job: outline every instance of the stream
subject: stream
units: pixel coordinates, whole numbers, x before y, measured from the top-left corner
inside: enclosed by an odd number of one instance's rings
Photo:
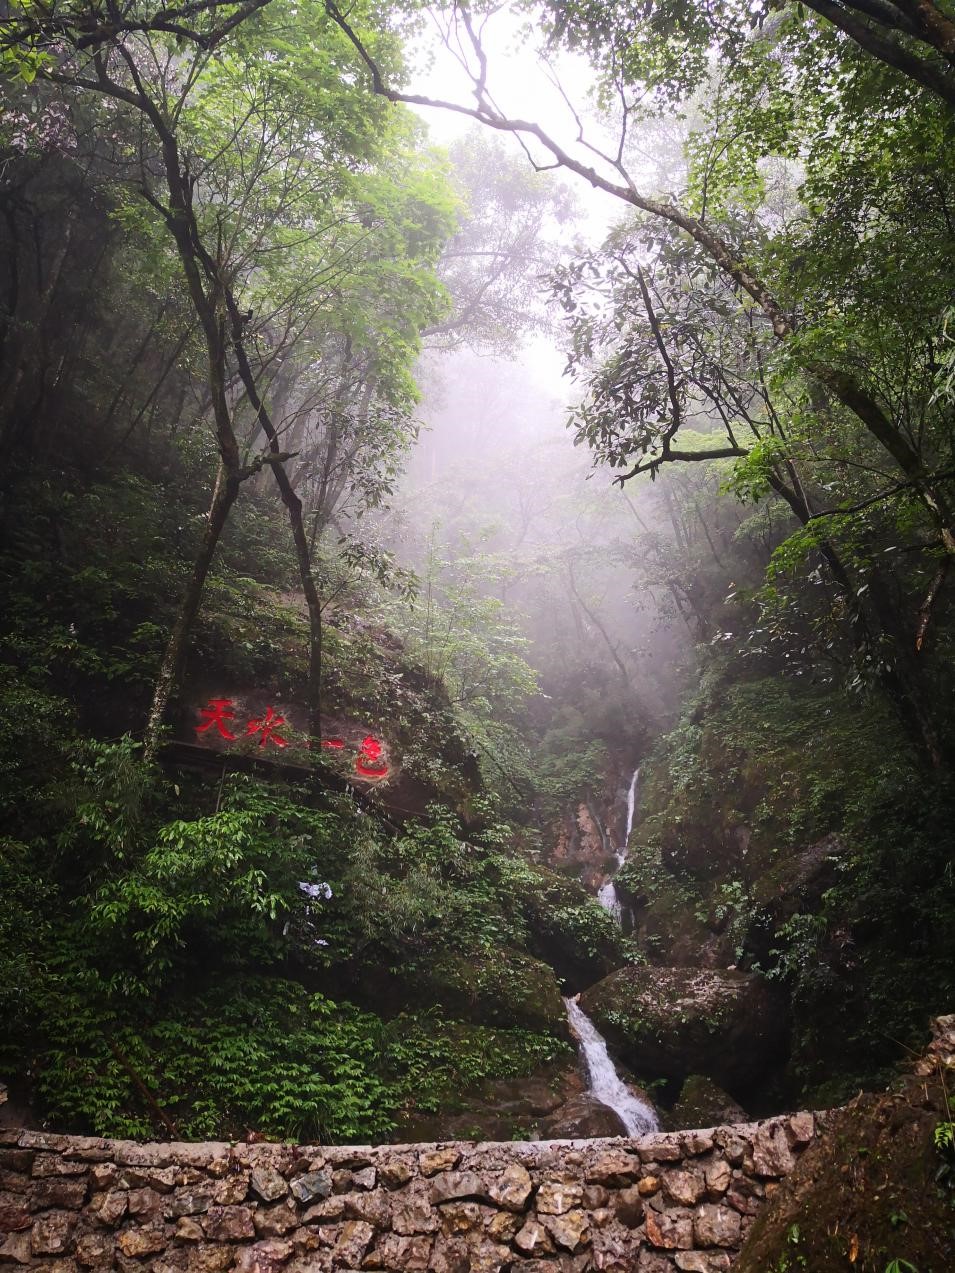
[[[627,810],[625,830],[622,843],[614,852],[618,871],[626,860],[629,839],[633,823],[635,808],[637,787],[640,771],[639,765],[633,773],[627,795]],[[612,876],[600,888],[597,894],[598,903],[620,923],[622,915],[622,909]]]
[[[571,1031],[577,1040],[589,1082],[588,1092],[598,1101],[614,1111],[623,1124],[628,1135],[633,1136],[659,1130],[659,1123],[652,1107],[635,1095],[622,1081],[609,1055],[606,1042],[590,1019],[583,1011],[575,998],[566,998],[564,1002]],[[627,848],[634,817],[637,787],[640,771],[639,766],[633,773],[627,795],[626,825],[621,848],[614,850],[618,871],[626,859]],[[599,888],[597,901],[620,923],[622,908],[612,877]]]
[[[579,1006],[575,999],[569,998],[564,1000],[571,1029],[577,1039],[589,1080],[589,1092],[598,1101],[613,1110],[622,1122],[628,1135],[634,1136],[659,1130],[659,1125],[653,1109],[629,1090],[619,1076],[609,1055],[606,1043],[590,1019]]]

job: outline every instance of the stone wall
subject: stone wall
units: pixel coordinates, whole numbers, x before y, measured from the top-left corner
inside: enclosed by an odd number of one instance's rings
[[[22,1131],[0,1131],[0,1266],[61,1273],[101,1270],[216,1273],[320,1273],[355,1270],[428,1270],[432,1273],[484,1273],[604,1270],[608,1273],[714,1273],[730,1267],[755,1214],[820,1128],[820,1115],[799,1114],[703,1131],[653,1134],[636,1139],[329,1148],[255,1144],[141,1144]]]

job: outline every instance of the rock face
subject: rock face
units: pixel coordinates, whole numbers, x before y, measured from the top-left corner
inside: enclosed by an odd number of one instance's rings
[[[783,1056],[785,1045],[785,1017],[775,996],[761,977],[737,970],[645,967],[622,968],[583,993],[579,1002],[630,1069],[642,1075],[683,1080],[691,1074],[705,1075],[731,1091],[744,1092],[751,1083],[764,1076]]]
[[[666,1126],[673,1130],[686,1129],[748,1121],[749,1114],[712,1080],[703,1075],[689,1075],[684,1083],[677,1101],[668,1116]]]
[[[432,1273],[493,1273],[521,1269],[531,1273],[583,1273],[587,1269],[647,1273],[727,1269],[772,1185],[790,1170],[816,1133],[816,1116],[803,1114],[732,1127],[614,1139],[333,1148],[268,1144],[141,1144],[0,1129],[0,1265],[46,1273],[81,1273],[82,1269],[181,1273],[333,1273],[426,1270]]]
[[[616,1114],[608,1107],[585,1092],[562,1104],[544,1124],[543,1129],[546,1137],[556,1139],[571,1139],[616,1136],[621,1135],[625,1130]]]

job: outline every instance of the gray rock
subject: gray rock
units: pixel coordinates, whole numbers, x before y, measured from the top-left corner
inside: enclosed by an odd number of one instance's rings
[[[299,1204],[307,1205],[318,1199],[327,1199],[331,1194],[333,1185],[331,1175],[325,1171],[311,1171],[293,1179],[290,1185],[292,1195]]]

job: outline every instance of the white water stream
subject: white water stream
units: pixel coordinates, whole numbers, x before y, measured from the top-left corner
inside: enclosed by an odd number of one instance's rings
[[[618,871],[627,858],[628,843],[633,823],[635,809],[637,786],[640,770],[637,766],[632,776],[627,796],[627,810],[626,823],[622,846],[614,851]],[[597,901],[606,910],[620,923],[622,915],[621,903],[612,877],[607,879],[597,892]]]
[[[606,1042],[573,997],[564,1000],[571,1030],[578,1042],[589,1080],[589,1092],[598,1101],[614,1111],[625,1127],[627,1134],[633,1136],[658,1130],[659,1124],[653,1108],[638,1097],[623,1083],[609,1056]],[[614,851],[618,870],[626,860],[628,843],[633,823],[639,772],[639,766],[633,773],[627,795],[626,823],[622,846]],[[610,877],[600,888],[596,899],[619,923],[621,919],[621,904],[613,881]]]
[[[614,1111],[622,1122],[628,1135],[634,1136],[659,1130],[659,1125],[653,1109],[628,1089],[618,1075],[608,1053],[606,1042],[574,999],[568,998],[564,1000],[571,1028],[579,1043],[590,1083],[589,1091],[594,1098]]]

